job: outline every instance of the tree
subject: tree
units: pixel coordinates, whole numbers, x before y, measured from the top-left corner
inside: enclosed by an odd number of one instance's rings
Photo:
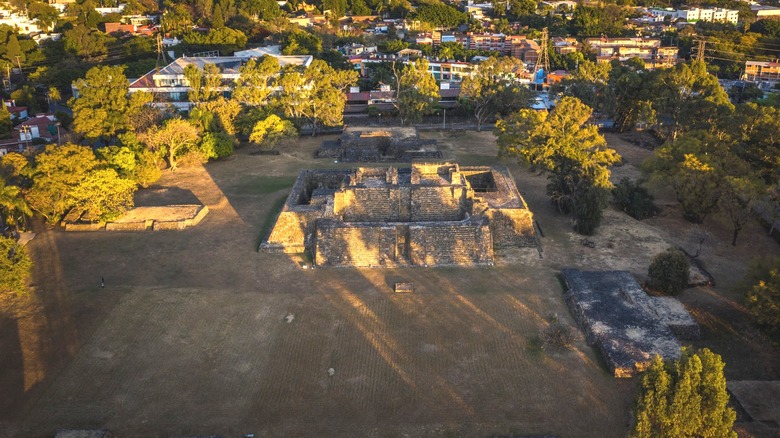
[[[84,26],[80,25],[65,32],[64,36],[65,50],[77,56],[91,61],[104,56],[108,53],[107,43],[114,39],[108,36],[103,33],[96,30],[92,30]]]
[[[36,1],[28,4],[28,12],[29,16],[37,21],[39,26],[46,31],[52,30],[55,26],[59,17],[59,11],[54,7],[42,2]]]
[[[57,222],[73,208],[77,203],[78,198],[74,197],[74,191],[85,179],[89,173],[97,168],[100,164],[91,148],[72,144],[67,144],[60,146],[49,145],[44,153],[40,154],[36,157],[33,173],[33,185],[27,193],[27,200],[32,208],[40,213],[51,223]],[[111,193],[112,188],[108,186],[95,188],[103,193]]]
[[[570,76],[559,83],[552,86],[552,93],[561,93],[567,96],[575,97],[590,107],[595,111],[601,114],[610,115],[614,114],[614,108],[615,102],[613,90],[609,85],[610,75],[613,66],[609,63],[595,63],[585,59]]]
[[[429,62],[425,59],[419,59],[400,68],[394,62],[392,66],[396,92],[396,100],[394,104],[398,112],[402,124],[406,125],[420,121],[424,115],[432,113],[438,105],[439,96],[439,87],[434,77],[429,71]]]
[[[176,4],[170,9],[165,10],[161,18],[161,25],[163,32],[171,34],[175,36],[181,36],[190,30],[193,25],[192,19],[193,15],[187,8],[187,7],[181,4]]]
[[[15,239],[3,236],[0,236],[0,291],[12,294],[23,294],[27,292],[27,282],[29,278],[32,266],[32,262],[27,255],[23,246],[18,243]]]
[[[9,226],[14,227],[20,224],[25,216],[32,216],[32,211],[22,195],[21,190],[18,186],[6,184],[5,180],[0,177],[0,219],[2,219],[2,230]]]
[[[156,152],[167,160],[171,171],[175,171],[177,167],[177,160],[183,155],[198,144],[200,134],[200,130],[185,120],[178,118],[166,120],[164,126],[150,130],[145,136],[144,141],[151,150]]]
[[[346,103],[346,88],[355,83],[358,75],[356,71],[339,71],[335,70],[322,60],[314,60],[304,71],[294,68],[285,70],[278,82],[282,90],[276,101],[282,107],[286,116],[307,123],[311,128],[313,137],[321,126],[334,127],[342,124],[344,107]]]
[[[648,438],[725,437],[736,438],[737,434],[732,429],[737,414],[728,405],[729,397],[723,372],[725,365],[720,356],[705,348],[695,352],[684,347],[681,357],[672,364],[664,364],[660,356],[655,356],[642,377],[640,392],[636,402],[635,423],[629,435],[632,438]]]
[[[746,276],[745,281],[748,288],[746,294],[746,304],[748,309],[760,326],[776,337],[780,334],[780,258],[759,258],[753,260]]]
[[[142,187],[147,187],[155,182],[161,177],[161,173],[158,158],[138,140],[134,134],[128,133],[120,136],[122,146],[109,146],[100,148],[96,151],[101,160],[116,171],[120,177],[132,180]]]
[[[636,183],[629,178],[623,177],[612,192],[613,200],[619,209],[635,219],[640,220],[651,217],[658,213],[659,209],[653,204],[654,199],[647,189]]]
[[[128,97],[129,82],[125,76],[122,67],[98,66],[90,69],[87,73],[85,78],[77,81],[74,85],[78,92],[78,97],[72,98],[69,104],[73,110],[74,117],[73,126],[75,131],[89,138],[105,140],[127,129],[128,125],[128,117],[138,110],[146,97],[142,95]]]
[[[322,51],[323,48],[321,39],[315,35],[301,30],[294,30],[296,31],[285,33],[282,37],[281,46],[283,55],[299,55],[316,54]]]
[[[653,258],[648,270],[648,283],[651,288],[662,292],[668,295],[677,295],[683,292],[688,285],[690,265],[687,257],[681,250],[674,248],[668,248],[666,251],[658,254]]]
[[[5,138],[10,135],[13,130],[13,125],[11,119],[11,115],[7,108],[4,104],[0,104],[0,138]]]
[[[234,123],[238,114],[241,112],[241,105],[235,100],[228,100],[221,96],[213,100],[201,103],[192,109],[190,113],[190,122],[199,126],[200,130],[215,132],[221,131],[231,136],[235,135],[237,131]]]
[[[70,194],[73,204],[67,215],[70,220],[75,221],[93,222],[114,220],[133,207],[133,195],[136,189],[136,183],[129,179],[122,178],[114,169],[106,168],[95,168],[86,173],[81,181],[72,189]]]
[[[204,102],[215,99],[220,94],[221,84],[221,75],[219,69],[215,64],[208,63],[201,69],[192,64],[187,65],[184,70],[184,75],[190,88],[188,92],[188,97],[191,102],[196,103]]]
[[[736,246],[737,238],[739,233],[753,216],[755,207],[759,201],[766,187],[758,179],[747,176],[725,176],[723,183],[723,188],[721,197],[719,201],[719,206],[721,211],[733,227],[732,245]]]
[[[61,99],[61,95],[59,89],[55,87],[49,87],[46,94],[49,105],[51,108],[52,103],[58,103]]]
[[[618,162],[621,157],[612,149],[608,148],[605,139],[599,134],[596,126],[586,124],[591,114],[591,109],[574,97],[563,97],[551,113],[542,113],[527,109],[523,109],[498,122],[495,129],[500,156],[516,157],[520,163],[544,169],[549,173],[547,191],[549,196],[562,212],[572,213],[575,220],[575,228],[581,233],[592,233],[594,224],[598,224],[601,212],[606,206],[606,197],[612,185],[609,179],[610,173],[609,166]]]
[[[517,59],[512,57],[502,58],[491,57],[477,65],[473,74],[464,78],[461,84],[460,98],[464,105],[472,109],[477,122],[477,131],[481,131],[483,124],[498,114],[506,115],[527,105],[530,99],[530,91],[519,83],[517,75],[523,71],[523,64]]]
[[[734,107],[730,102],[727,93],[720,85],[716,77],[707,72],[706,64],[702,61],[691,61],[690,63],[678,64],[673,68],[663,70],[658,77],[655,103],[659,118],[669,120],[668,126],[665,131],[668,138],[674,140],[684,131],[698,129],[705,129],[713,124],[713,119],[721,108],[733,111]]]
[[[232,98],[246,105],[253,106],[263,105],[274,90],[273,81],[275,76],[279,73],[280,69],[279,62],[275,57],[269,56],[264,56],[258,61],[251,59],[239,69],[239,77],[236,81],[233,93]]]
[[[671,140],[655,151],[653,156],[644,163],[644,170],[652,174],[651,180],[657,183],[671,184],[683,210],[683,217],[694,223],[702,223],[706,217],[716,209],[721,195],[723,176],[727,174],[727,168],[745,168],[740,159],[731,153],[728,144],[714,135],[704,131],[693,131],[684,134],[675,141]]]
[[[415,10],[413,18],[430,24],[436,27],[441,27],[449,29],[456,27],[467,22],[468,18],[466,14],[447,4],[437,1],[431,1],[427,2],[421,2]]]
[[[234,150],[234,140],[231,136],[221,132],[206,132],[201,139],[198,146],[198,149],[202,157],[204,162],[210,159],[216,159],[232,155]]]
[[[269,150],[273,148],[280,139],[297,136],[298,132],[290,121],[284,120],[273,114],[262,120],[258,121],[255,125],[249,137],[250,141],[259,145],[262,150]]]

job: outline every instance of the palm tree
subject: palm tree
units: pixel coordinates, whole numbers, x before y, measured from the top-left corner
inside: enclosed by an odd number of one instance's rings
[[[4,179],[0,178],[0,224],[3,230],[10,226],[18,226],[18,220],[26,216],[30,216],[33,214],[25,199],[21,195],[20,187],[13,185],[7,185]]]
[[[61,95],[59,90],[55,87],[51,87],[48,89],[47,96],[48,101],[50,108],[52,103],[53,102],[59,102],[61,99]]]

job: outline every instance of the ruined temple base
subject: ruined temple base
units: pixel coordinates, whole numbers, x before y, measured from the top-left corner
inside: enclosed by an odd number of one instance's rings
[[[561,272],[568,289],[563,295],[572,314],[585,333],[586,341],[601,353],[608,367],[615,377],[631,377],[645,369],[656,354],[665,359],[677,359],[681,353],[681,345],[678,338],[693,339],[699,337],[699,327],[693,318],[677,300],[671,297],[650,297],[628,271],[584,271],[568,268]]]

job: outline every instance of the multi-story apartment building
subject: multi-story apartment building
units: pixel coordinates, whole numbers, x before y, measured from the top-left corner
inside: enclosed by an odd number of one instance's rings
[[[632,58],[639,58],[645,62],[645,66],[649,69],[672,66],[677,63],[678,51],[677,47],[661,47],[661,41],[658,39],[642,38],[590,38],[585,40],[595,54],[598,62],[609,62],[613,60],[625,61]]]
[[[746,61],[743,79],[752,82],[766,82],[772,84],[780,83],[780,62],[752,61]]]
[[[491,51],[508,56],[513,56],[520,59],[529,64],[533,64],[537,61],[540,50],[539,45],[535,41],[524,36],[497,34],[475,34],[470,32],[466,33],[444,32],[433,32],[429,38],[434,46],[446,42],[454,42],[459,44],[470,50],[478,50]]]
[[[739,17],[739,11],[735,10],[720,8],[703,9],[699,8],[694,8],[679,10],[669,9],[651,9],[650,12],[657,20],[662,20],[666,17],[670,17],[673,19],[682,19],[689,22],[702,21],[727,22],[737,24]]]

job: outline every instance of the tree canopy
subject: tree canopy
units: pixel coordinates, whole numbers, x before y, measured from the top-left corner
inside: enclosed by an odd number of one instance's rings
[[[547,192],[552,201],[556,203],[561,211],[571,213],[576,222],[575,229],[584,234],[591,234],[599,224],[602,210],[606,207],[606,197],[611,187],[609,166],[618,162],[621,157],[612,149],[607,147],[606,140],[599,134],[596,126],[587,124],[592,110],[574,97],[564,97],[549,114],[528,109],[523,109],[498,122],[495,129],[500,156],[516,157],[521,164],[534,166],[549,171]]]
[[[666,365],[657,355],[642,377],[640,392],[636,403],[635,422],[629,436],[633,438],[655,437],[659,438],[712,437],[731,437],[736,438],[737,434],[732,429],[737,414],[728,405],[729,397],[723,372],[725,365],[720,356],[705,348],[695,352],[685,348],[680,359]]]
[[[396,89],[396,100],[395,104],[402,124],[406,125],[419,121],[423,116],[431,113],[437,108],[440,95],[438,83],[429,71],[429,62],[424,59],[420,59],[399,68],[395,63],[392,65]]]
[[[519,75],[523,70],[523,64],[517,58],[499,58],[491,57],[476,66],[474,74],[466,77],[462,82],[460,96],[462,103],[473,110],[477,123],[477,130],[481,131],[483,124],[497,115],[506,115],[528,105],[530,98],[530,91],[518,81]]]

